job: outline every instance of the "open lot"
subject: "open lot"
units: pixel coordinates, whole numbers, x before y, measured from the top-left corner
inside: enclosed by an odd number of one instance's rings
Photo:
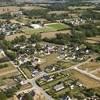
[[[43,71],[46,67],[47,66],[55,63],[59,60],[57,58],[58,54],[56,53],[52,53],[54,54],[51,54],[45,57],[44,59],[44,63],[41,64],[40,67]]]
[[[68,11],[49,11],[48,14],[58,14],[56,15],[64,14],[68,14],[70,12]]]
[[[84,84],[87,88],[91,88],[100,87],[100,81],[97,81],[93,79],[86,75],[84,75],[74,70],[71,70],[72,74],[74,78],[79,79],[80,82]]]

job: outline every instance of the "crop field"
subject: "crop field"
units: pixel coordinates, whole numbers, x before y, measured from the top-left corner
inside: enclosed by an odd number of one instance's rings
[[[100,87],[100,81],[98,81],[89,77],[89,76],[82,74],[74,70],[71,70],[72,74],[74,78],[79,79],[80,82],[84,84],[87,88],[91,88]]]
[[[12,84],[15,84],[15,82],[12,77],[19,75],[20,74],[17,69],[13,68],[13,66],[12,67],[9,66],[9,67],[6,68],[0,69],[0,86],[8,85],[8,86]],[[10,64],[9,64],[10,65]]]
[[[69,30],[62,30],[64,31],[60,31],[50,32],[42,33],[42,38],[48,37],[46,38],[52,38],[56,37],[56,34],[61,34],[59,33],[64,34],[70,34],[72,32]]]
[[[8,6],[4,7],[0,7],[0,14],[5,13],[9,11],[10,12],[19,11],[20,9],[29,10],[44,9],[45,9],[45,8],[38,6],[28,6],[24,7],[26,6],[21,7],[13,6]]]
[[[3,64],[3,68],[0,68],[0,76],[4,76],[4,75],[12,73],[17,71],[17,69],[8,61],[9,62],[0,63],[2,66]],[[6,67],[6,65],[7,65],[7,66]]]
[[[99,68],[100,68],[100,63],[98,62],[92,62],[88,63],[84,65],[79,67],[79,68],[88,72],[90,72],[95,70]]]
[[[91,43],[91,44],[94,43],[99,43],[100,41],[100,36],[95,36],[97,37],[93,37],[87,38],[86,42]]]
[[[5,84],[9,86],[9,84],[14,84],[14,82],[11,78],[12,77],[13,77],[19,74],[18,70],[16,69],[6,56],[4,56],[1,52],[0,55],[0,86],[5,85]],[[9,78],[9,77],[10,77],[10,78]]]
[[[69,6],[68,8],[73,10],[76,9],[81,9],[85,10],[86,9],[91,9],[96,7],[94,6]]]

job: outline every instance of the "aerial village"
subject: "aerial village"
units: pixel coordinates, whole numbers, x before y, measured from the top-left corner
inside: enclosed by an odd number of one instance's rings
[[[77,2],[78,6],[75,2],[71,3],[65,4],[41,4],[37,5],[29,3],[30,4],[20,4],[16,6],[10,6],[0,7],[0,100],[99,100],[100,98],[100,13],[99,9],[100,4],[98,3]]]

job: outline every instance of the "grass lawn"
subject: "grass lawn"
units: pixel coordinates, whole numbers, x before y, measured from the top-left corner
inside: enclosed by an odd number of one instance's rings
[[[52,24],[47,24],[47,26],[53,28],[57,30],[62,30],[70,28],[69,27],[69,26],[62,23],[50,23]]]
[[[71,70],[72,74],[73,77],[77,79],[79,79],[80,82],[84,84],[87,88],[91,88],[100,87],[100,82],[93,79],[85,75],[78,72],[74,70]]]

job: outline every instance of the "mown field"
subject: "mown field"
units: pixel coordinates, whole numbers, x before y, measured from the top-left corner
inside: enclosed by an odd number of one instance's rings
[[[69,26],[62,23],[50,23],[52,24],[47,24],[47,26],[53,28],[57,30],[62,30],[70,28],[69,27]]]

